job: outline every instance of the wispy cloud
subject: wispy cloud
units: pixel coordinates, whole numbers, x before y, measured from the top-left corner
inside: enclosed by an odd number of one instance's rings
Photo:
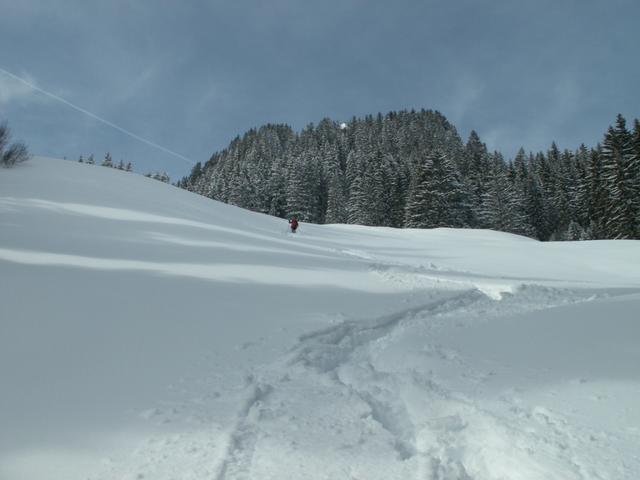
[[[23,82],[19,81],[12,77],[4,74],[0,70],[0,105],[8,105],[9,103],[22,102],[45,101],[46,97],[38,94],[29,86]],[[30,84],[37,85],[35,78],[28,74],[24,73],[20,76],[25,79]]]
[[[166,170],[173,176],[183,176],[189,161],[173,162],[172,154],[122,131],[133,131],[184,152],[185,157],[204,160],[246,129],[268,122],[284,122],[298,128],[327,116],[335,119],[405,108],[433,108],[448,117],[464,139],[473,128],[490,147],[512,157],[521,145],[527,150],[547,149],[552,140],[568,148],[594,143],[618,111],[631,118],[637,116],[639,63],[632,61],[640,0],[624,0],[622,8],[608,9],[604,2],[552,1],[525,2],[423,1],[396,2],[271,0],[158,2],[159,9],[134,0],[102,2],[28,0],[1,2],[0,44],[12,46],[3,50],[1,67],[16,73],[30,83],[63,99],[55,100],[0,73],[0,108],[11,115],[11,122],[37,152],[77,158],[80,153],[104,150],[131,158],[141,170]],[[39,108],[42,101],[68,106],[86,118],[55,108]],[[545,14],[553,5],[554,15]]]
[[[552,116],[557,125],[560,126],[571,119],[576,115],[583,100],[583,92],[577,80],[577,74],[565,74],[556,80],[552,93],[551,103],[550,107]]]
[[[194,166],[194,161],[180,154],[154,142],[138,135],[116,124],[69,101],[51,92],[37,86],[26,79],[18,76],[6,70],[0,68],[0,73],[22,84],[29,89],[38,92],[71,108],[76,111],[81,113],[130,137],[152,147],[162,151],[182,160]]]
[[[143,69],[140,73],[133,77],[127,77],[126,84],[124,88],[117,93],[116,97],[112,99],[114,103],[120,103],[127,102],[134,98],[142,90],[152,88],[153,83],[162,72],[162,68],[159,63]]]
[[[462,121],[468,114],[473,112],[477,108],[478,102],[485,90],[483,83],[469,75],[464,75],[455,79],[453,83],[453,93],[450,98],[448,108],[445,113],[454,121]]]

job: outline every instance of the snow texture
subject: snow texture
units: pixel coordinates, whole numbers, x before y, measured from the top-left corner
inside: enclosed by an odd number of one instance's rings
[[[214,202],[148,178],[96,166],[39,158],[0,174],[0,480],[266,479],[589,480],[640,479],[640,241],[540,242],[513,235],[481,230],[401,230],[344,225],[316,226],[303,223],[295,235],[288,233],[286,221]]]

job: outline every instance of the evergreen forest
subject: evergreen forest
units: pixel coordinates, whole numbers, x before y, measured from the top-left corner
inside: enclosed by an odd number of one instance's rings
[[[554,142],[546,152],[526,153],[522,148],[513,159],[506,160],[500,152],[490,152],[474,130],[464,142],[450,122],[439,112],[430,110],[412,110],[354,118],[347,124],[325,119],[298,132],[286,125],[266,125],[234,139],[226,149],[216,153],[204,164],[199,163],[176,185],[207,197],[255,211],[284,218],[295,216],[304,223],[343,223],[404,228],[482,228],[509,232],[544,240],[640,239],[640,125],[637,118],[629,128],[621,114],[594,147],[580,146],[575,150],[560,150]]]

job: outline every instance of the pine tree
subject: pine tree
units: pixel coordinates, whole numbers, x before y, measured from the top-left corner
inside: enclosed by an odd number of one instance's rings
[[[603,233],[606,202],[607,197],[603,182],[602,175],[601,148],[599,144],[596,148],[590,151],[586,168],[586,190],[587,206],[586,204],[588,224],[584,225],[589,229],[593,238],[605,238]]]
[[[537,153],[532,161],[532,172],[539,195],[537,199],[539,202],[539,209],[534,223],[534,227],[540,240],[549,240],[557,229],[558,221],[558,216],[552,201],[555,195],[555,173],[551,163],[555,157],[557,161],[558,150],[554,143],[549,151],[549,158],[542,152]]]
[[[572,220],[569,224],[564,235],[563,240],[572,241],[584,240],[586,235],[585,230],[576,222]]]
[[[471,217],[480,220],[481,217],[480,212],[484,196],[487,190],[487,185],[491,168],[489,159],[490,157],[485,144],[481,142],[479,135],[472,129],[463,153],[460,169],[463,181],[469,190],[470,198]]]
[[[640,161],[640,121],[636,118],[634,121],[634,127],[632,136],[632,140],[633,162]],[[634,166],[636,166],[636,173],[640,175],[640,173],[637,169],[637,166],[634,162]]]
[[[230,204],[238,206],[242,208],[250,209],[254,206],[255,198],[255,193],[254,186],[250,180],[246,164],[237,163],[235,166],[235,171],[229,183],[229,192],[227,200]]]
[[[310,188],[309,167],[305,160],[298,162],[292,162],[289,174],[287,186],[287,217],[296,216],[299,221],[312,222],[315,208],[313,200],[313,195]]]
[[[536,187],[535,181],[528,164],[527,156],[523,148],[520,148],[515,157],[512,167],[513,175],[512,182],[515,189],[521,196],[521,208],[525,223],[530,226],[532,236],[538,235],[535,226],[536,218],[539,213],[539,205],[538,200],[539,192]]]
[[[482,222],[488,228],[495,230],[525,235],[533,235],[533,229],[529,223],[525,211],[525,201],[523,193],[516,188],[515,179],[510,178],[508,169],[507,169],[500,155],[494,155],[491,172],[491,179],[487,186],[487,190],[484,195],[480,214]],[[515,177],[515,172],[511,175]]]
[[[387,165],[383,161],[381,152],[377,151],[369,161],[363,173],[362,182],[363,197],[366,204],[366,212],[363,223],[368,225],[385,226],[390,226],[390,218],[391,194],[389,181],[390,173],[387,168]]]
[[[557,223],[556,230],[566,229],[571,221],[576,216],[572,207],[573,202],[576,197],[576,176],[573,153],[566,149],[559,157],[555,174],[556,178],[554,182],[555,186],[554,195],[551,202],[557,214]]]
[[[189,176],[187,177],[188,181],[187,180],[187,185],[191,186],[195,184],[196,180],[203,174],[201,162],[197,162],[193,167]]]
[[[575,154],[575,185],[573,191],[573,196],[570,200],[571,204],[571,209],[573,213],[572,220],[578,223],[583,229],[589,225],[589,178],[588,169],[590,160],[588,148],[584,144],[579,147]]]
[[[630,188],[630,194],[633,202],[632,207],[633,213],[635,217],[636,226],[635,231],[635,238],[640,240],[640,121],[636,118],[634,121],[634,127],[632,135],[632,151],[628,167],[628,180]]]
[[[527,177],[522,181],[524,189],[523,191],[524,197],[524,213],[528,223],[532,228],[532,236],[540,240],[547,239],[547,223],[545,206],[540,179],[536,170],[536,158],[533,154],[529,154],[527,161]]]
[[[430,170],[432,169],[433,157],[428,157],[417,164],[414,171],[405,210],[405,217],[404,226],[408,228],[428,228],[434,225],[431,219],[431,211],[433,200],[431,195]]]
[[[383,160],[383,166],[385,170],[385,180],[388,192],[388,200],[386,225],[398,228],[403,226],[407,191],[409,188],[409,172],[405,165],[391,154],[386,154]]]
[[[286,179],[285,159],[278,158],[271,165],[270,177],[268,183],[268,189],[270,193],[270,204],[268,214],[279,217],[285,217],[287,213],[287,193],[286,188],[287,184]]]
[[[638,228],[636,215],[637,193],[634,187],[633,154],[632,137],[626,126],[624,117],[618,114],[615,127],[610,127],[604,139],[602,147],[602,163],[603,179],[607,196],[605,211],[605,226],[607,235],[613,238],[629,239],[636,237]]]
[[[325,131],[320,150],[320,156],[322,163],[322,176],[326,185],[326,197],[322,203],[327,205],[323,209],[322,216],[325,223],[346,223],[347,219],[346,208],[346,191],[345,181],[338,143],[336,134],[333,144],[329,141],[327,133]],[[335,124],[331,127],[335,130]]]
[[[328,190],[328,198],[326,215],[325,220],[326,223],[347,223],[347,206],[344,182],[343,178],[339,173],[334,172],[329,179]]]
[[[101,164],[101,166],[113,168],[113,161],[111,156],[109,152],[107,152],[103,161]]]
[[[455,170],[452,163],[442,151],[433,151],[424,158],[416,167],[405,210],[405,226],[411,228],[460,227],[457,211],[457,201],[460,194],[460,184]]]
[[[347,171],[346,176],[348,184],[347,221],[351,224],[365,224],[368,220],[368,199],[364,177],[365,173],[366,163],[365,154],[361,151],[355,150],[349,154],[347,162]]]

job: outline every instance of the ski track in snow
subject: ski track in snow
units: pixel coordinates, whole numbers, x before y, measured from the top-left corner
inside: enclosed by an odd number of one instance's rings
[[[359,321],[346,321],[337,325],[301,336],[298,343],[284,360],[262,372],[263,377],[276,375],[285,378],[285,384],[289,389],[292,377],[301,375],[306,378],[306,370],[310,369],[328,377],[335,388],[345,388],[354,393],[369,409],[371,418],[393,437],[393,446],[400,460],[407,460],[415,455],[415,440],[408,412],[401,405],[392,403],[387,399],[393,397],[393,392],[387,391],[386,400],[380,393],[374,394],[368,390],[356,388],[340,376],[339,369],[350,361],[351,357],[372,343],[389,336],[396,329],[416,316],[465,307],[484,296],[475,289],[456,294],[447,294],[442,298],[421,306],[407,309],[369,322]],[[259,411],[277,388],[251,377],[250,393],[243,408],[239,411],[238,420],[229,435],[230,439],[227,453],[222,461],[216,480],[239,479],[251,478],[251,465],[259,431],[257,423],[259,419]],[[302,372],[294,373],[295,369],[302,366]],[[373,375],[383,375],[374,371],[370,363]]]
[[[570,425],[562,416],[543,407],[520,406],[517,396],[501,398],[499,404],[510,412],[508,416],[478,407],[471,397],[446,387],[429,369],[402,368],[390,372],[378,366],[377,356],[393,343],[396,336],[412,332],[429,332],[455,321],[460,328],[493,317],[593,300],[598,293],[527,284],[503,286],[500,279],[484,278],[457,280],[459,272],[443,271],[435,265],[412,268],[386,264],[361,253],[356,254],[370,264],[370,272],[387,280],[415,286],[412,297],[429,297],[427,302],[373,319],[347,319],[335,325],[301,335],[297,343],[273,363],[257,366],[246,374],[242,394],[227,392],[227,402],[241,405],[225,434],[219,421],[212,422],[201,441],[179,435],[150,441],[121,465],[109,465],[100,479],[114,478],[125,469],[125,478],[211,478],[217,480],[245,480],[255,478],[300,478],[313,467],[304,453],[304,437],[342,439],[359,432],[360,438],[347,438],[339,448],[332,445],[323,465],[331,478],[361,478],[356,465],[371,450],[380,454],[381,475],[373,477],[369,468],[366,478],[413,478],[431,480],[479,480],[490,479],[613,480],[606,465],[595,466],[584,461],[585,444],[607,449],[594,433]],[[480,388],[493,374],[468,362],[463,354],[429,342],[423,349],[426,358],[456,367],[462,375]],[[299,469],[283,474],[273,457],[285,455],[298,459]],[[314,392],[320,400],[313,412],[297,412]],[[215,409],[217,392],[206,408]],[[188,453],[187,458],[177,457],[176,450]],[[184,467],[171,470],[171,460]],[[187,410],[184,404],[173,410]],[[553,465],[552,471],[542,465]]]
[[[414,478],[438,480],[470,480],[512,478],[545,478],[561,480],[608,480],[605,466],[599,471],[589,471],[575,452],[580,452],[582,442],[563,418],[541,407],[530,410],[519,408],[512,398],[502,399],[514,414],[507,419],[479,409],[467,396],[447,389],[427,371],[402,370],[391,372],[380,370],[376,365],[376,353],[394,341],[394,336],[413,329],[434,329],[452,320],[482,321],[483,316],[526,311],[591,300],[593,293],[527,285],[515,290],[501,300],[476,288],[463,289],[445,279],[443,284],[449,289],[421,292],[434,297],[429,302],[370,320],[350,320],[300,336],[298,342],[276,362],[255,368],[247,376],[241,405],[230,429],[223,435],[218,431],[215,449],[220,451],[218,464],[198,469],[216,480],[241,480],[255,478],[278,478],[264,473],[269,471],[269,454],[259,455],[260,448],[273,452],[269,437],[276,436],[278,441],[290,437],[294,446],[301,435],[294,423],[301,419],[287,413],[296,410],[296,399],[314,389],[337,402],[336,411],[340,410],[340,402],[352,403],[359,413],[351,419],[337,418],[334,425],[327,427],[332,418],[328,412],[315,413],[302,427],[311,431],[329,429],[329,434],[339,434],[344,425],[354,421],[362,429],[370,428],[392,452],[393,465],[378,478]],[[462,354],[431,344],[425,346],[426,355],[454,365],[465,371],[464,375],[481,385],[490,375],[467,363]],[[556,466],[554,471],[542,470],[536,456],[541,456]],[[540,432],[519,430],[517,425],[530,423],[533,418]],[[360,439],[361,445],[353,442],[342,448],[366,451],[367,441]],[[491,465],[496,458],[505,459],[504,450],[514,464]],[[375,263],[371,268],[384,274],[389,268]],[[151,455],[143,449],[137,455],[150,461]],[[303,470],[280,478],[300,478]],[[173,442],[164,442],[168,449],[175,448]],[[396,270],[391,281],[398,281],[399,274]],[[515,471],[523,472],[521,476],[508,476]],[[352,471],[344,478],[358,478]],[[582,435],[594,439],[591,431]],[[174,454],[165,452],[160,459]]]
[[[258,434],[257,427],[261,408],[273,388],[269,384],[258,384],[250,377],[250,394],[238,414],[237,421],[230,435],[227,451],[222,461],[215,479],[220,480],[229,478],[238,479],[251,479],[250,470]]]
[[[497,302],[474,288],[454,293],[446,292],[443,297],[418,307],[409,308],[368,322],[352,320],[301,336],[298,343],[282,361],[261,370],[255,377],[269,379],[267,384],[254,379],[247,403],[240,411],[238,423],[230,434],[230,448],[222,463],[217,480],[256,478],[250,474],[258,437],[266,435],[260,428],[260,409],[270,410],[269,402],[284,389],[281,400],[297,381],[305,383],[312,374],[325,376],[325,389],[346,390],[363,404],[368,412],[367,416],[387,433],[399,463],[407,465],[412,461],[418,478],[441,480],[471,480],[475,478],[465,464],[469,457],[475,457],[475,463],[482,463],[483,450],[481,438],[469,438],[475,436],[469,430],[484,428],[501,437],[498,443],[500,449],[524,435],[509,427],[509,419],[501,420],[487,412],[479,411],[470,400],[456,395],[434,381],[412,371],[408,378],[377,370],[371,357],[372,346],[390,341],[395,332],[417,323],[427,324],[435,318],[467,310],[477,303],[487,305]],[[555,443],[560,451],[570,451],[571,433],[561,423],[539,409],[533,412],[534,417],[545,429],[545,435],[534,440],[540,444]],[[588,474],[578,460],[568,454],[558,458],[558,473],[548,472],[548,478],[567,479],[603,479],[608,477]],[[404,389],[418,389],[430,405],[429,418],[417,424],[421,416],[411,412],[399,394]],[[592,297],[580,293],[569,299],[564,292],[548,305],[534,304],[539,308],[548,308],[567,302],[584,301]],[[440,357],[452,362],[463,363],[459,355],[439,350],[435,345],[434,350]],[[522,464],[531,463],[530,470],[535,471],[537,467],[524,450],[516,453]],[[538,294],[553,300],[553,289],[543,289]],[[503,478],[481,475],[476,478]],[[472,374],[474,367],[467,365],[468,371]],[[469,429],[469,423],[479,425]]]

